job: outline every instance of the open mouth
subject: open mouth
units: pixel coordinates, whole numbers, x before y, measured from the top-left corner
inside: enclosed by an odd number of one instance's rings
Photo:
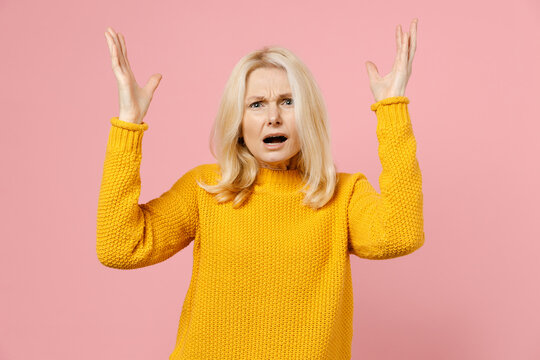
[[[270,136],[272,137],[268,137],[263,140],[266,143],[281,143],[286,141],[287,139],[287,137],[285,136]]]

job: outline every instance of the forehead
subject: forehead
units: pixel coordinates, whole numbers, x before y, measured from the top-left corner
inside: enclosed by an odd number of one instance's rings
[[[290,86],[286,71],[280,68],[262,67],[254,70],[249,74],[246,80],[246,96],[257,95],[264,95],[270,92],[276,91],[277,92],[290,92]]]

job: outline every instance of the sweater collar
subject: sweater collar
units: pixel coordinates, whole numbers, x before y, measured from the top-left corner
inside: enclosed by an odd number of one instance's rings
[[[297,169],[285,170],[277,170],[266,168],[260,167],[257,174],[256,183],[259,184],[268,184],[272,183],[277,184],[287,184],[291,185],[298,184],[302,181],[302,176],[301,172]]]

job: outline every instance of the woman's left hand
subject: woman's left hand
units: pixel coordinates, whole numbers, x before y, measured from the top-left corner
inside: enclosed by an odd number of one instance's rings
[[[411,22],[410,33],[403,33],[400,24],[396,28],[396,46],[397,52],[395,61],[391,72],[382,78],[379,74],[377,68],[374,63],[367,61],[366,65],[370,82],[370,87],[376,102],[389,97],[404,96],[407,83],[412,71],[412,64],[416,48],[417,17]]]

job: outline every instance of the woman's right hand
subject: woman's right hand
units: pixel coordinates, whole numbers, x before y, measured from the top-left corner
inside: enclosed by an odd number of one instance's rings
[[[155,74],[151,76],[144,88],[139,87],[130,66],[127,56],[127,49],[123,35],[114,31],[110,26],[105,33],[111,55],[112,64],[112,68],[117,80],[119,96],[119,119],[123,121],[139,124],[141,124],[147,112],[154,93],[162,78],[162,74]]]

